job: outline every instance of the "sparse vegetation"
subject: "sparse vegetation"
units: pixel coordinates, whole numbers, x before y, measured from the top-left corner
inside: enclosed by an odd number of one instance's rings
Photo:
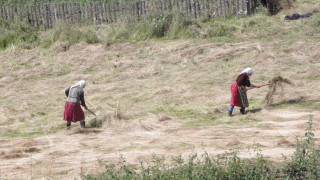
[[[0,21],[3,27],[0,39],[0,48],[4,49],[11,45],[19,44],[20,42],[24,42],[26,48],[32,48],[41,45],[45,48],[49,47],[57,41],[65,42],[65,51],[70,46],[81,41],[85,42],[89,44],[103,42],[108,46],[113,43],[118,42],[122,42],[143,41],[153,39],[175,39],[198,38],[209,38],[215,42],[240,42],[244,39],[238,37],[246,37],[246,39],[257,38],[261,41],[271,41],[270,37],[274,35],[281,36],[286,39],[296,40],[317,32],[319,21],[319,13],[315,13],[311,21],[299,22],[299,25],[310,26],[315,27],[305,32],[293,27],[290,31],[281,26],[279,20],[273,17],[267,16],[267,12],[264,7],[259,7],[257,12],[253,15],[248,17],[238,16],[231,16],[216,18],[205,18],[197,19],[187,14],[176,11],[154,14],[139,20],[129,16],[120,21],[122,22],[94,28],[92,25],[77,26],[63,23],[48,32],[43,32],[39,29],[33,27],[24,23],[15,23],[9,24],[4,21]],[[294,36],[297,32],[301,36]]]
[[[44,48],[48,48],[52,45],[57,42],[62,42],[62,48],[64,51],[68,50],[71,45],[78,43],[82,41],[87,43],[88,44],[92,44],[100,42],[95,32],[89,29],[85,28],[81,29],[81,27],[73,26],[70,25],[65,23],[62,23],[52,30],[43,34],[42,43],[41,43]]]
[[[312,117],[310,117],[305,135],[301,140],[298,140],[295,152],[293,156],[288,158],[285,163],[273,163],[269,161],[261,155],[259,155],[254,159],[242,159],[238,157],[236,152],[228,153],[212,158],[206,152],[199,158],[196,153],[185,160],[180,156],[173,157],[170,164],[165,163],[163,156],[153,156],[153,163],[145,165],[142,161],[140,166],[128,166],[123,158],[119,164],[113,164],[108,162],[100,161],[100,165],[105,166],[105,171],[98,175],[88,174],[83,176],[83,179],[89,180],[100,179],[253,179],[306,179],[310,180],[320,178],[319,170],[320,164],[319,160],[320,156],[320,148],[314,144],[314,135],[312,127]]]
[[[204,154],[199,161],[197,155],[190,156],[188,160],[185,161],[181,156],[173,157],[172,160],[172,164],[166,164],[163,157],[154,156],[152,165],[147,166],[142,163],[140,167],[131,167],[126,165],[125,163],[121,164],[119,168],[116,168],[116,165],[106,162],[101,163],[106,168],[105,172],[100,175],[87,175],[83,176],[83,179],[91,180],[94,179],[242,179],[271,179],[275,178],[275,174],[271,170],[272,167],[270,163],[262,157],[260,157],[254,161],[239,159],[234,152],[230,154],[226,154],[214,160],[211,159],[208,154]]]

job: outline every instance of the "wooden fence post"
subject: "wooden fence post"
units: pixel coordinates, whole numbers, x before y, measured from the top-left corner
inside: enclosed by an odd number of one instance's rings
[[[43,26],[44,24],[43,16],[42,13],[42,9],[40,4],[37,4],[37,5],[38,14],[39,26]]]
[[[98,16],[97,2],[93,2],[93,8],[94,16],[95,24],[99,24],[98,22],[98,18],[97,14]]]
[[[103,11],[103,7],[102,2],[99,2],[98,8],[99,6],[99,12],[100,24],[103,24],[104,22]]]
[[[144,16],[145,17],[147,17],[147,10],[148,4],[146,4],[150,1],[147,1],[143,0],[142,3],[143,1],[143,6],[144,12],[143,10]],[[147,7],[146,8],[146,6],[147,6]]]
[[[84,18],[86,23],[89,23],[90,22],[89,13],[88,3],[84,3],[84,8],[83,6],[84,12]]]
[[[110,22],[111,23],[113,23],[113,21],[111,9],[111,3],[112,2],[108,1],[108,11]]]
[[[192,0],[193,9],[194,13],[194,17],[197,18],[197,13],[196,4],[195,0]]]
[[[73,9],[73,3],[68,3],[69,5],[69,10],[70,16],[71,24],[74,24],[75,19],[74,18],[74,9],[73,11],[74,7]]]
[[[205,9],[206,15],[209,19],[210,17],[211,19],[210,11],[210,7],[209,0],[205,0],[205,4],[206,8],[205,7],[206,11]]]
[[[111,22],[109,14],[109,10],[108,6],[109,8],[109,3],[105,2],[104,3],[106,15],[106,19],[107,23],[110,23]]]
[[[41,5],[39,4],[36,5],[37,13],[37,18],[38,22],[37,22],[39,27],[43,26],[43,17],[41,13]]]
[[[56,24],[58,20],[57,9],[56,4],[50,4],[53,6],[51,6],[53,10],[53,17],[54,15],[53,20],[53,25],[55,25]]]
[[[193,0],[187,0],[188,2],[188,10],[190,15],[192,16],[193,15],[192,10],[193,12]]]
[[[35,16],[36,17],[35,15],[34,6],[31,6],[30,4],[30,12],[31,16],[32,24],[34,27],[36,24]]]
[[[17,6],[14,6],[13,9],[14,20],[18,20],[19,18],[17,11]]]
[[[7,10],[7,18],[10,22],[11,15],[10,11],[10,7],[8,5]]]
[[[31,23],[31,17],[29,7],[27,4],[26,9],[27,17],[26,15],[27,21],[30,25]],[[7,19],[10,20],[10,18]],[[9,10],[8,12],[10,13]],[[10,17],[10,14],[9,15]]]
[[[252,14],[251,13],[251,7],[250,2],[251,4],[250,0],[246,0],[247,16],[248,15]]]
[[[49,28],[53,28],[53,10],[51,4],[48,5],[49,11],[48,10],[49,18],[49,24],[50,24]]]
[[[114,22],[117,22],[117,15],[115,2],[116,1],[112,0],[112,5],[113,9],[112,7],[113,10]]]
[[[57,14],[58,20],[57,18],[58,23],[61,22],[62,16],[61,7],[61,3],[58,3],[57,6]]]
[[[32,10],[34,14],[34,20],[35,22],[34,21],[35,26],[39,26],[38,21],[37,11],[37,7],[36,6],[32,6],[33,8],[33,10]],[[18,14],[17,12],[16,14]],[[18,18],[19,18],[19,17],[18,16]]]
[[[12,18],[11,7],[9,5],[7,10],[8,12],[8,19],[11,20],[12,20],[11,16]]]
[[[2,6],[0,6],[0,18],[3,18],[3,13]]]
[[[142,1],[144,0],[138,0],[140,5],[140,16],[144,16],[143,2]]]
[[[6,6],[6,19],[10,21],[10,10],[8,6]]]
[[[201,0],[199,3],[199,0],[197,0],[195,1],[196,5],[198,14],[197,12],[198,16],[198,18],[200,18],[202,13],[201,12],[201,2],[200,4]]]
[[[66,3],[66,9],[65,7],[66,13],[66,22],[71,23],[72,23],[72,19],[71,21],[72,18],[71,15],[73,14],[69,11],[71,11],[70,4],[71,3]]]
[[[80,3],[77,3],[75,4],[76,8],[75,6],[76,10],[77,17],[77,21],[80,25],[81,21],[81,12]]]
[[[167,9],[168,9],[166,0],[163,0],[163,6],[165,12]]]
[[[118,17],[117,17],[119,14],[119,4],[118,0],[115,0],[114,5],[115,3],[115,21],[117,22],[118,21]]]
[[[102,23],[105,23],[106,21],[106,12],[105,5],[105,1],[102,1],[101,4],[101,9]]]
[[[0,10],[1,8],[1,17],[5,20],[6,20],[5,13],[5,7],[1,7]]]
[[[139,1],[135,1],[136,7],[136,11],[137,19],[140,20],[140,15],[139,12],[140,14],[139,7]]]
[[[65,5],[63,2],[60,6],[62,19],[64,23],[66,21],[65,12]]]
[[[234,5],[235,0],[231,0],[231,14],[235,14],[235,3]]]

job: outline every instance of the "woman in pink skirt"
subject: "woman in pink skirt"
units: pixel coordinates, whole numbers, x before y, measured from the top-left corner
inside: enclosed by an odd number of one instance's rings
[[[231,87],[231,98],[228,115],[231,116],[235,105],[236,106],[242,107],[240,109],[240,113],[243,114],[245,114],[245,107],[249,107],[248,98],[247,100],[247,95],[246,91],[247,91],[246,87],[260,88],[262,86],[258,85],[255,85],[251,84],[250,79],[249,77],[253,74],[253,70],[250,68],[246,68],[245,70],[241,72],[239,76],[237,77],[236,82],[233,83]]]
[[[80,121],[81,128],[85,128],[85,116],[83,111],[80,106],[80,105],[84,107],[87,111],[88,109],[85,103],[84,97],[84,93],[83,88],[85,88],[86,84],[86,83],[83,79],[75,84],[66,89],[65,92],[67,99],[65,104],[64,115],[64,120],[67,121],[67,128],[69,129],[71,125],[71,122],[76,122]]]

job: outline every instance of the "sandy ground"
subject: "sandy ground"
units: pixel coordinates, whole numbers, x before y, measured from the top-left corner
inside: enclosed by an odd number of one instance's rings
[[[315,130],[315,137],[319,137],[319,116],[320,112],[306,112],[283,109],[281,110],[263,110],[257,113],[249,113],[243,116],[254,116],[268,119],[250,125],[220,125],[213,127],[205,127],[193,128],[181,127],[179,120],[169,119],[159,119],[159,117],[151,115],[149,119],[142,121],[135,121],[115,120],[105,124],[104,130],[80,129],[78,124],[73,124],[71,130],[66,130],[57,134],[47,136],[32,138],[10,139],[0,138],[0,157],[1,161],[0,168],[0,178],[9,179],[67,179],[80,178],[81,174],[98,172],[102,169],[98,164],[98,160],[103,160],[116,163],[123,157],[129,165],[139,164],[140,161],[149,162],[152,160],[152,155],[163,155],[167,158],[181,154],[184,158],[196,153],[201,154],[206,152],[214,158],[217,154],[221,154],[228,151],[235,150],[239,152],[239,156],[245,158],[253,158],[259,153],[273,161],[284,161],[283,156],[290,157],[293,153],[296,142],[296,138],[303,136],[309,119],[309,115],[314,115],[313,119]],[[317,144],[320,138],[315,138]],[[235,115],[234,119],[241,115]]]

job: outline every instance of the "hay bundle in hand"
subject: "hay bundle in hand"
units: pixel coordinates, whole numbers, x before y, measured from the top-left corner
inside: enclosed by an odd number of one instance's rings
[[[273,97],[276,92],[276,91],[280,89],[281,90],[281,94],[282,96],[284,94],[284,90],[283,85],[286,84],[292,85],[293,83],[289,80],[280,76],[277,76],[275,77],[269,81],[269,90],[265,98],[265,103],[267,104],[271,104],[273,100]]]

